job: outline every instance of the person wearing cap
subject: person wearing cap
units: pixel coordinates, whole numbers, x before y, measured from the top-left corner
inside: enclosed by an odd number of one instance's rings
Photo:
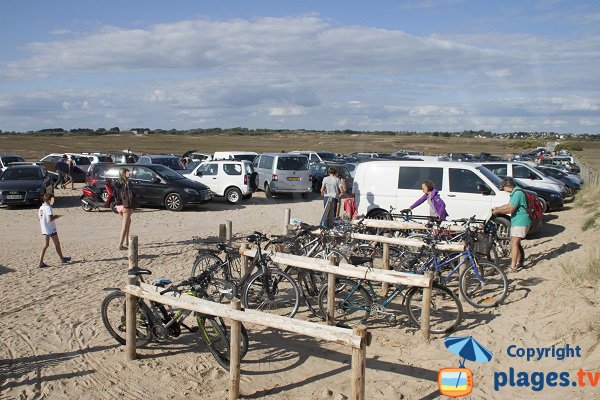
[[[501,181],[502,189],[510,194],[510,198],[509,203],[492,209],[492,215],[503,214],[511,214],[510,240],[511,254],[511,265],[507,272],[516,272],[518,267],[522,267],[524,262],[524,251],[521,242],[526,235],[532,222],[527,211],[527,200],[524,192],[516,184],[513,178],[507,177]]]

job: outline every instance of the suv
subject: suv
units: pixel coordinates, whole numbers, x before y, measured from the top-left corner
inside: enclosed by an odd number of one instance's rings
[[[258,174],[257,188],[265,191],[266,197],[271,198],[274,194],[281,193],[297,193],[306,194],[312,191],[312,177],[309,168],[309,161],[307,157],[301,154],[287,153],[265,153],[256,157],[253,164],[254,169]]]
[[[25,162],[25,160],[21,157],[17,155],[0,155],[0,173],[5,169],[12,163],[19,162]]]
[[[225,197],[228,202],[232,204],[236,204],[243,200],[250,199],[256,187],[256,174],[250,161],[245,160],[241,161],[229,160],[218,160],[216,161],[204,161],[197,165],[191,172],[184,174],[187,178],[201,183],[207,185],[215,196]]]
[[[219,152],[215,152],[212,157],[212,160],[238,160],[236,161],[246,160],[252,162],[259,153],[254,152],[244,151],[221,151]]]
[[[180,211],[186,206],[204,204],[211,200],[212,196],[208,187],[198,182],[191,181],[182,175],[163,165],[153,164],[146,165],[132,164],[124,164],[120,165],[114,165],[100,173],[94,186],[103,188],[105,183],[106,179],[118,179],[121,168],[129,168],[132,172],[130,180],[137,194],[141,206],[147,205],[154,206],[163,206],[170,211]]]
[[[86,173],[88,169],[92,163],[88,156],[86,155],[76,153],[54,153],[43,157],[40,161],[47,170],[51,172],[56,173],[56,162],[65,154],[70,158],[74,155],[75,161],[75,167],[73,173],[73,178],[74,182],[85,182]]]
[[[177,172],[181,173],[185,173],[186,170],[180,160],[180,157],[171,155],[143,155],[138,158],[137,164],[145,165],[154,164],[158,164],[166,166]]]

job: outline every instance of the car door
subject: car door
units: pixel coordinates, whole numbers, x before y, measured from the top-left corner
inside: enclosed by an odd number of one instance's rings
[[[130,180],[141,204],[158,204],[162,205],[165,192],[165,184],[162,179],[154,171],[147,167],[141,166],[134,166],[132,175]]]
[[[442,197],[446,203],[446,208],[450,219],[457,218],[467,218],[474,215],[479,216],[487,215],[492,207],[495,192],[489,186],[480,176],[470,169],[452,167],[448,169],[448,193]]]
[[[208,186],[213,193],[219,196],[223,196],[223,190],[221,182],[220,175],[223,171],[219,171],[219,163],[215,162],[202,162],[198,167],[194,175],[194,180]]]
[[[523,165],[517,164],[512,164],[512,177],[518,179],[524,183],[530,186],[540,186],[540,182],[543,178],[536,172]]]

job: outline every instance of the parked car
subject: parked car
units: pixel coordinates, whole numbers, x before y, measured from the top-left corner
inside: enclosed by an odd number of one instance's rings
[[[516,178],[513,178],[515,182],[521,189],[535,193],[542,205],[543,213],[560,210],[564,207],[564,201],[561,194],[556,190],[532,186],[528,185],[521,180]]]
[[[307,157],[301,154],[287,153],[265,153],[256,157],[253,164],[254,169],[258,176],[258,189],[264,190],[267,197],[271,198],[274,194],[283,193],[296,193],[305,194],[312,191],[312,178],[309,167],[309,161]]]
[[[578,175],[574,174],[570,174],[564,171],[557,168],[544,166],[539,166],[536,168],[544,174],[544,175],[552,177],[561,181],[571,192],[573,194],[581,189],[581,179]]]
[[[4,170],[0,176],[0,205],[13,205],[36,204],[42,204],[44,193],[53,193],[53,180],[46,169],[39,165],[19,165],[17,166],[9,166]]]
[[[212,198],[209,188],[205,185],[188,179],[179,173],[163,165],[157,164],[142,165],[136,164],[125,164],[121,165],[115,165],[101,173],[98,180],[94,185],[103,187],[107,178],[115,180],[119,178],[119,173],[122,168],[129,168],[132,172],[130,180],[137,194],[141,206],[164,206],[167,210],[174,211],[179,211],[187,206],[200,205],[209,202]]]
[[[139,157],[138,155],[132,152],[128,151],[110,151],[105,153],[106,156],[111,158],[114,163],[121,164],[132,164],[137,162]]]
[[[501,161],[487,162],[488,161],[479,163],[499,176],[508,176],[519,179],[524,183],[530,186],[552,189],[560,192],[564,199],[567,195],[567,191],[565,185],[561,182],[551,177],[545,175],[533,167],[520,162],[506,161]]]
[[[188,151],[183,154],[182,158],[188,157],[192,160],[197,161],[203,161],[212,160],[212,155],[208,153],[202,153],[195,151],[197,150],[191,150],[193,151]]]
[[[56,179],[56,162],[63,157],[64,154],[65,154],[70,158],[74,156],[75,163],[75,167],[73,172],[73,176],[74,182],[85,182],[85,179],[88,168],[90,167],[92,163],[89,158],[85,155],[77,153],[56,153],[52,153],[42,158],[40,161],[45,168],[52,173],[53,178]]]
[[[352,192],[352,188],[353,178],[345,163],[344,165],[328,163],[317,163],[310,166],[312,177],[312,187],[314,192],[320,192],[323,180],[328,174],[328,168],[331,167],[335,168],[338,172],[338,177],[344,180],[347,188],[346,193],[349,194]]]
[[[430,180],[434,183],[446,205],[450,219],[475,217],[481,219],[490,218],[492,208],[507,204],[510,195],[499,188],[501,181],[499,177],[483,166],[469,163],[444,161],[373,161],[362,163],[358,166],[353,185],[353,192],[358,213],[373,218],[384,218],[388,216],[390,207],[399,210],[407,208],[423,194],[421,185],[424,180]],[[495,218],[501,235],[508,235],[510,224],[510,215],[501,215]],[[426,202],[414,209],[414,214],[429,215],[428,203]],[[534,228],[538,228],[542,221],[537,221]]]
[[[90,186],[95,184],[99,180],[100,180],[103,174],[106,170],[110,168],[114,168],[116,164],[113,162],[102,162],[100,163],[96,163],[91,165],[86,174],[85,183]]]
[[[4,171],[4,169],[8,167],[11,163],[20,162],[25,162],[25,160],[21,157],[17,155],[0,155],[0,172]]]
[[[253,162],[256,157],[259,154],[255,152],[243,151],[222,151],[218,152],[215,152],[212,157],[212,160],[245,160]]]
[[[327,162],[336,162],[340,160],[340,157],[336,153],[324,151],[315,152],[315,151],[301,151],[292,151],[289,153],[296,154],[300,154],[304,155],[309,159],[309,163],[311,164]]]
[[[251,162],[246,160],[239,161],[233,160],[202,161],[192,172],[184,174],[187,178],[203,184],[209,187],[214,196],[225,197],[229,203],[236,204],[243,200],[250,199],[256,187],[256,176]]]
[[[172,155],[149,155],[145,154],[140,156],[136,164],[146,165],[153,164],[158,164],[166,166],[178,172],[183,174],[186,170],[185,166],[181,162],[180,157]]]

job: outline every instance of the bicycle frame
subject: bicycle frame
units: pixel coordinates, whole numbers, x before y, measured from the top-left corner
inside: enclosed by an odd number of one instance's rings
[[[432,264],[436,272],[440,272],[441,269],[462,257],[464,257],[469,260],[470,267],[474,269],[475,275],[477,279],[481,282],[483,282],[483,277],[480,275],[476,259],[474,258],[470,248],[466,248],[463,252],[458,253],[454,256],[439,263],[437,254],[433,254],[429,260],[416,272],[421,273],[431,268]],[[444,282],[448,282],[454,274],[455,272],[459,270],[462,263],[460,263],[450,271],[444,279]]]
[[[398,295],[402,293],[406,287],[404,285],[396,287],[396,289],[381,302],[379,302],[379,298],[377,295],[371,282],[364,279],[360,279],[355,281],[356,282],[352,289],[348,294],[344,300],[345,303],[348,298],[352,297],[358,288],[364,284],[367,286],[370,297],[371,296],[373,303],[380,305],[386,308]],[[366,308],[356,307],[353,309],[350,310],[369,310]]]

